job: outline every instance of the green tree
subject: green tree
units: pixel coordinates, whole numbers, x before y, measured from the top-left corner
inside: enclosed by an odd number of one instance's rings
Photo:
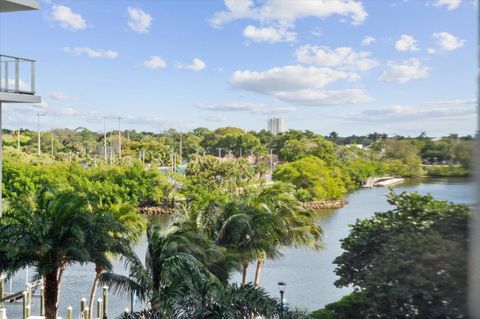
[[[66,265],[77,262],[85,263],[91,260],[88,247],[89,231],[93,226],[93,214],[86,198],[75,193],[69,192],[60,193],[52,195],[46,192],[41,192],[34,202],[11,202],[9,207],[0,221],[0,247],[4,260],[0,264],[0,272],[13,273],[26,266],[34,266],[39,276],[44,276],[45,296],[45,311],[46,319],[57,319],[57,305],[59,285],[61,278],[60,269]]]
[[[363,319],[368,317],[369,304],[363,293],[355,291],[343,297],[339,301],[332,303],[328,304],[322,309],[314,311],[310,314],[309,318],[314,319]]]
[[[127,255],[131,253],[131,244],[136,242],[145,229],[146,223],[145,219],[134,210],[133,207],[127,204],[117,204],[110,206],[96,208],[94,214],[95,219],[89,231],[89,239],[87,244],[90,252],[90,262],[95,263],[95,275],[91,291],[89,302],[89,309],[93,309],[94,301],[100,276],[105,270],[112,270],[112,266],[110,259],[112,256]],[[90,318],[93,319],[93,311],[90,311]]]
[[[353,226],[348,237],[342,240],[342,248],[345,252],[333,261],[337,265],[336,274],[341,278],[334,283],[339,287],[352,285],[360,290],[368,300],[370,307],[368,315],[387,318],[457,318],[466,316],[467,258],[467,232],[470,209],[465,205],[459,205],[433,199],[431,196],[423,196],[416,193],[404,193],[397,195],[389,193],[389,203],[395,206],[393,210],[375,214],[372,218],[359,221]]]
[[[305,201],[329,199],[336,199],[341,197],[346,193],[347,188],[341,177],[341,172],[337,169],[333,169],[327,165],[324,161],[317,157],[309,156],[293,162],[279,165],[274,172],[273,176],[275,180],[291,183],[299,189],[299,194]]]
[[[150,225],[147,231],[148,245],[144,263],[133,253],[124,257],[129,270],[128,276],[107,272],[100,275],[100,282],[109,286],[116,293],[129,296],[134,293],[144,303],[149,303],[152,311],[156,314],[170,318],[174,315],[175,307],[175,301],[189,289],[202,282],[215,281],[214,277],[206,270],[205,265],[207,261],[216,259],[219,252],[205,237],[200,234],[176,228],[170,229],[166,234],[162,234],[159,225]]]

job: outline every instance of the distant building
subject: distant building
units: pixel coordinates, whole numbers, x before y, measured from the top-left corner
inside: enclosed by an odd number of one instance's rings
[[[285,119],[281,118],[271,118],[269,119],[268,120],[268,131],[275,135],[281,133],[283,133],[285,130]]]

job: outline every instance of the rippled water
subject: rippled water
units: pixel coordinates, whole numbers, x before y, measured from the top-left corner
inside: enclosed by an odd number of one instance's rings
[[[278,294],[277,281],[285,281],[287,285],[285,296],[290,305],[313,310],[320,308],[326,304],[337,300],[350,291],[348,288],[338,289],[333,284],[336,279],[332,262],[341,252],[339,240],[348,235],[348,225],[353,224],[356,220],[370,217],[374,212],[387,210],[392,207],[386,202],[385,194],[388,191],[384,188],[358,189],[347,196],[348,204],[341,209],[325,211],[319,222],[322,226],[324,231],[324,248],[318,252],[304,249],[286,249],[282,251],[283,257],[273,261],[267,261],[263,268],[261,276],[261,285],[274,295]],[[474,204],[474,185],[472,180],[456,178],[434,178],[419,180],[410,180],[395,187],[395,192],[414,191],[424,194],[431,193],[434,197],[459,203]],[[62,287],[62,294],[60,302],[60,315],[65,316],[65,310],[68,305],[72,305],[77,318],[81,297],[89,298],[94,272],[94,265],[73,265],[66,270]],[[131,305],[129,299],[111,295],[109,302],[110,314],[116,315]],[[7,305],[7,313],[10,318],[21,318],[21,305]],[[13,281],[13,290],[17,291],[25,284],[25,272],[20,272]],[[144,239],[136,246],[136,253],[143,257],[146,249],[146,243]],[[170,221],[169,216],[158,216],[153,219],[167,228]],[[253,279],[255,266],[251,265],[249,271],[249,280]],[[122,272],[122,265],[117,262],[114,267],[117,272]],[[33,308],[33,314],[38,314],[38,301]],[[232,280],[239,281],[241,276],[237,273]],[[5,287],[9,290],[9,282]],[[98,292],[97,299],[102,294]]]

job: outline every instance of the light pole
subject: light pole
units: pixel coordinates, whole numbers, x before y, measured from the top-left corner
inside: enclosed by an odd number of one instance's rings
[[[40,116],[44,116],[46,114],[41,113],[37,113],[37,129],[38,137],[37,135],[38,151],[38,155],[42,154],[41,153],[41,142],[40,125]]]
[[[20,118],[18,117],[17,119],[18,123],[17,138],[17,149],[20,150],[20,133],[21,135],[20,130]]]
[[[107,139],[106,122],[106,117],[103,118],[104,126],[104,158],[105,164],[107,161]]]
[[[118,149],[119,158],[121,159],[122,154],[121,153],[121,117],[118,117],[118,137],[119,151]]]
[[[284,300],[284,295],[286,287],[286,283],[284,282],[278,282],[278,287],[280,294],[280,303],[281,307],[280,312],[280,318],[283,319],[284,317],[284,307],[285,309]]]
[[[271,148],[270,151],[270,181],[272,180],[273,170],[273,150],[275,149]]]

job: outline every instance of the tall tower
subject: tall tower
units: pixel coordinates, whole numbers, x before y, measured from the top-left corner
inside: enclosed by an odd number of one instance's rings
[[[267,123],[268,131],[275,135],[282,133],[285,131],[285,119],[283,118],[269,118]]]

